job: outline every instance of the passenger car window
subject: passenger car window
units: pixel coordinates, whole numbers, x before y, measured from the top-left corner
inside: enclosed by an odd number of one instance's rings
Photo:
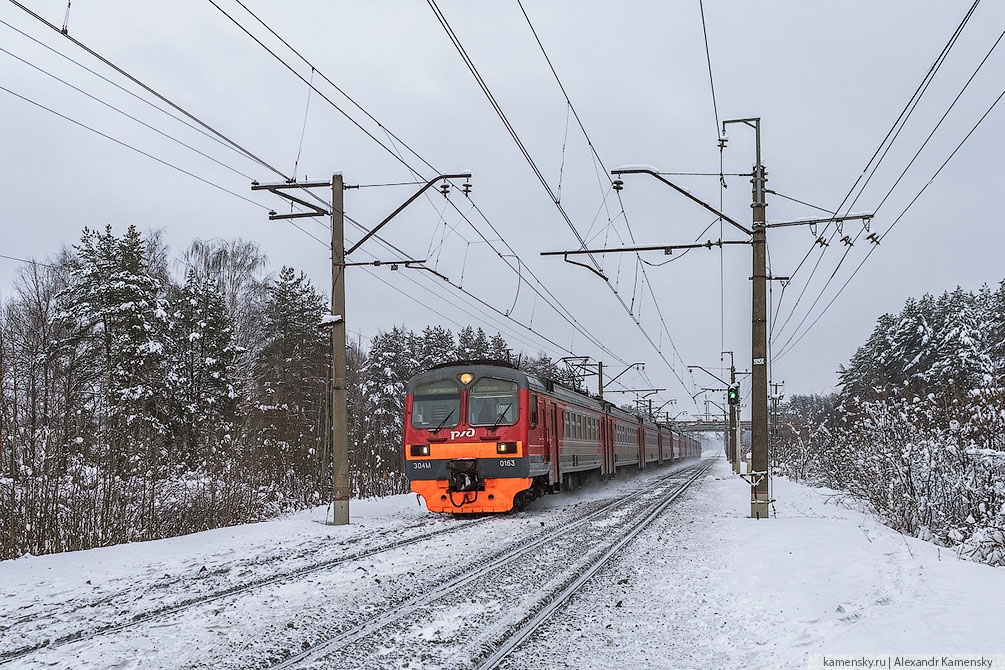
[[[476,382],[471,388],[468,402],[469,424],[474,425],[486,426],[501,425],[511,425],[517,422],[518,414],[518,387],[515,382],[485,377]]]
[[[454,427],[459,423],[460,415],[460,391],[456,384],[450,380],[438,380],[416,385],[413,393],[412,416],[412,425],[417,428],[434,429],[438,427]]]
[[[538,424],[538,401],[537,396],[532,394],[530,398],[529,415],[530,427],[536,427]]]

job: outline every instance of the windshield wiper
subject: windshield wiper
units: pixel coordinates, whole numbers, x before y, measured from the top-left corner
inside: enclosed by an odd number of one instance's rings
[[[450,411],[444,418],[436,428],[430,431],[431,433],[436,434],[442,429],[447,421],[452,417],[455,411],[452,408]]]
[[[490,433],[496,431],[504,416],[509,409],[512,405],[512,402],[509,402],[503,409],[496,418],[496,419],[492,425]]]

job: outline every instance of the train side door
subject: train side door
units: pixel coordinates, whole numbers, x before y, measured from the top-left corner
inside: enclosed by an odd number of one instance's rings
[[[608,416],[604,415],[601,421],[602,431],[601,429],[602,443],[602,461],[603,465],[602,472],[603,476],[609,476],[611,472],[610,465],[610,451],[611,445],[610,432],[610,422]]]
[[[556,404],[551,404],[551,421],[552,429],[551,433],[552,437],[548,448],[551,464],[552,484],[560,484],[561,481],[559,469],[560,460],[559,455],[559,425],[559,409]]]

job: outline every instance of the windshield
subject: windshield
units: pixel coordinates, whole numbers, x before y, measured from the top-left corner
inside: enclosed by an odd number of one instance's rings
[[[471,387],[468,404],[470,425],[492,426],[503,425],[510,425],[516,423],[518,415],[518,386],[515,382],[485,377],[481,379]]]
[[[417,428],[433,429],[457,426],[460,416],[460,391],[456,384],[449,380],[439,380],[418,385],[414,388],[412,410],[412,425]]]

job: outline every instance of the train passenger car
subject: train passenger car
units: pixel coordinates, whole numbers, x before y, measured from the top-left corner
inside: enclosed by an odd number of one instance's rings
[[[508,364],[496,361],[472,361],[438,365],[408,382],[404,422],[404,461],[412,491],[420,495],[431,512],[506,512],[544,494],[577,487],[587,477],[613,477],[619,470],[678,460],[691,452],[675,452],[672,444],[685,438],[598,399],[525,373]]]

